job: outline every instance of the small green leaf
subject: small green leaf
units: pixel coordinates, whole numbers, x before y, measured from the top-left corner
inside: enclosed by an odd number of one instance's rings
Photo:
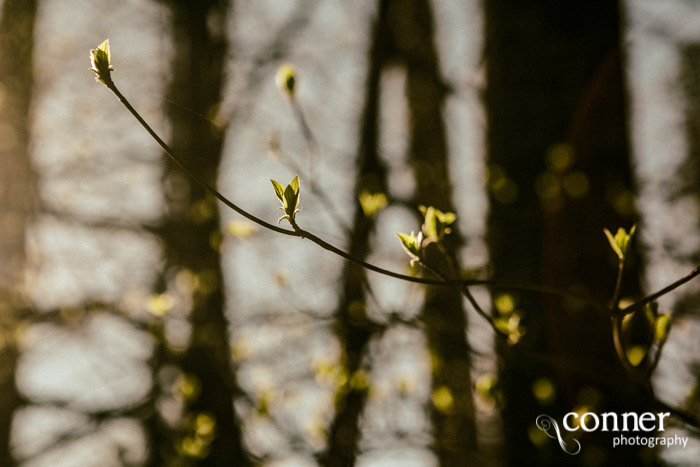
[[[618,257],[618,258],[622,259],[624,257],[623,254],[613,236],[609,230],[608,229],[604,229],[604,233],[611,247]]]
[[[429,207],[419,206],[419,210],[423,213],[425,220],[422,229],[427,239],[431,241],[440,241],[448,234],[452,231],[449,227],[456,219],[456,214],[449,212],[445,213],[431,206]]]
[[[445,225],[449,225],[453,223],[456,219],[456,214],[451,212],[442,213],[441,211],[438,211],[438,215],[441,222]]]
[[[296,213],[299,202],[299,181],[297,176],[286,188],[284,192],[284,198],[283,203],[285,212],[293,218],[295,213]]]
[[[670,326],[670,319],[668,315],[664,314],[657,315],[655,322],[655,337],[658,342],[663,342],[667,339]]]
[[[273,185],[276,194],[278,198],[282,203],[285,189],[280,183],[272,179],[270,179]]]
[[[388,203],[387,196],[381,192],[373,194],[366,190],[363,190],[358,197],[359,202],[365,216],[370,217],[372,216],[385,207]]]
[[[293,187],[292,188],[295,194],[298,194],[299,192],[300,181],[298,176],[294,176],[296,177],[290,182],[289,187]]]
[[[495,319],[494,323],[499,330],[505,334],[509,335],[517,331],[519,327],[520,323],[520,316],[517,314],[510,314],[512,315],[501,317]]]
[[[286,213],[291,208],[295,207],[295,201],[296,194],[295,194],[290,184],[285,189],[283,196],[283,202]]]
[[[296,69],[290,64],[283,64],[278,70],[275,77],[275,81],[278,88],[284,95],[290,98],[294,97],[296,81]]]
[[[618,230],[615,236],[615,240],[623,254],[626,255],[630,242],[635,232],[636,226],[633,226],[628,234],[624,229],[618,229]]]
[[[636,230],[636,226],[632,226],[628,234],[624,228],[619,228],[614,236],[613,236],[609,230],[604,229],[605,234],[611,247],[621,261],[625,259],[630,242]]]
[[[106,85],[112,82],[110,72],[114,69],[111,64],[109,40],[107,39],[96,48],[90,51],[91,55],[91,66],[90,70],[96,73],[96,80]]]
[[[423,225],[423,231],[425,234],[426,238],[431,239],[438,240],[438,230],[439,228],[437,216],[435,214],[435,209],[431,206],[426,209],[424,215],[425,221]]]
[[[299,204],[299,188],[300,182],[298,176],[297,176],[285,187],[278,182],[271,179],[276,194],[278,198],[282,203],[283,207],[279,208],[286,214],[278,219],[278,223],[284,219],[288,219],[290,223],[293,223],[296,213],[300,211],[297,208]]]
[[[414,241],[411,235],[399,232],[395,232],[395,234],[399,239],[401,242],[403,247],[409,251],[411,254],[414,246]]]
[[[411,264],[415,263],[416,261],[420,261],[421,251],[421,245],[423,240],[423,236],[421,231],[417,236],[413,231],[410,235],[398,232],[395,232],[395,234],[399,239],[401,243],[402,247],[411,258]]]

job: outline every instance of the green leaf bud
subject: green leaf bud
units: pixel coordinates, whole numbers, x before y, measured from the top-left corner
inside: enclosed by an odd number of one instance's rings
[[[96,73],[96,80],[106,85],[110,84],[112,81],[110,72],[115,69],[111,65],[109,40],[105,39],[97,48],[90,51],[91,55],[91,66],[90,70]]]

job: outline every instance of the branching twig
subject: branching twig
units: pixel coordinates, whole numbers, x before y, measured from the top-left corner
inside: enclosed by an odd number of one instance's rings
[[[286,229],[270,223],[248,212],[234,203],[216,189],[204,181],[199,179],[189,167],[175,155],[171,148],[164,142],[123,95],[111,80],[106,85],[174,162],[190,177],[204,189],[228,207],[247,219],[264,228],[284,235],[308,239],[320,247],[356,264],[366,269],[392,278],[425,285],[448,286],[452,287],[477,286],[488,286],[543,293],[584,302],[596,308],[610,312],[608,307],[593,300],[589,297],[578,293],[559,290],[545,286],[530,284],[484,279],[453,280],[447,279],[431,279],[412,276],[395,272],[356,258],[339,248],[329,243],[308,231],[302,229],[295,223],[292,230]]]
[[[685,276],[656,292],[651,294],[632,304],[624,308],[615,311],[615,313],[624,316],[633,313],[648,304],[667,294],[698,276],[700,273],[700,266],[698,266]]]
[[[245,218],[270,231],[289,236],[308,239],[320,247],[347,260],[359,265],[368,270],[393,278],[419,284],[454,287],[485,286],[548,294],[583,302],[615,317],[622,317],[635,311],[700,275],[700,265],[687,275],[659,291],[645,297],[633,304],[621,309],[613,309],[594,300],[590,297],[579,293],[560,290],[546,286],[507,281],[501,281],[489,279],[431,279],[412,276],[395,272],[375,265],[359,259],[313,234],[301,228],[291,219],[292,231],[270,223],[248,212],[234,203],[216,189],[201,179],[182,161],[174,153],[134,108],[118,89],[110,77],[109,50],[107,40],[98,49],[92,51],[93,66],[92,70],[97,74],[97,80],[106,85],[174,162],[194,181],[225,205]],[[480,315],[492,324],[493,319],[482,311],[467,289],[465,294]]]
[[[285,235],[296,236],[294,231],[288,230],[267,222],[249,213],[235,204],[213,187],[207,183],[199,179],[193,171],[187,166],[174,154],[172,150],[158,135],[133,107],[125,97],[121,93],[113,82],[106,83],[106,85],[116,96],[120,101],[148,132],[174,162],[191,178],[208,192],[219,200],[228,207],[249,220],[269,230]]]
[[[611,304],[611,309],[613,310],[612,323],[612,330],[614,346],[618,359],[629,374],[638,374],[638,370],[630,361],[624,346],[623,333],[623,316],[615,314],[619,307],[621,287],[624,270],[626,255],[624,254],[619,257],[617,274],[614,292]]]
[[[614,316],[612,318],[612,330],[614,346],[618,359],[628,373],[633,374],[639,373],[638,372],[637,368],[632,365],[627,355],[624,345],[622,334],[622,317]]]
[[[478,314],[487,321],[497,336],[508,338],[508,334],[499,329],[493,317],[484,311],[471,292],[471,291],[467,285],[463,285],[460,290]],[[458,269],[442,243],[438,242],[437,245],[438,249],[449,264],[452,274],[456,276],[458,273]],[[424,261],[420,260],[419,264],[424,268],[444,281],[449,279],[435,269],[427,265]]]

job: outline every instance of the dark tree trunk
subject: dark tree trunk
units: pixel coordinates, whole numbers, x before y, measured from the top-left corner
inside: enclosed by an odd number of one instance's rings
[[[186,408],[193,417],[201,414],[213,417],[215,424],[214,438],[203,453],[199,465],[224,466],[245,466],[250,464],[243,445],[241,429],[233,405],[234,399],[240,392],[232,366],[224,299],[224,287],[217,239],[220,235],[220,221],[218,205],[200,186],[187,177],[179,168],[169,165],[164,176],[168,212],[158,234],[165,248],[165,279],[183,270],[191,271],[196,278],[190,315],[192,334],[190,345],[179,360],[182,371],[196,380],[199,386],[198,394]],[[230,3],[224,0],[189,1],[163,0],[172,12],[175,55],[170,76],[169,98],[198,115],[212,115],[221,98],[227,48],[226,24]],[[216,185],[225,129],[212,120],[192,119],[191,115],[173,106],[168,110],[172,131],[171,148],[190,167],[200,180]]]
[[[447,211],[453,210],[449,180],[445,131],[441,113],[446,89],[441,80],[437,55],[433,41],[432,13],[427,2],[422,0],[407,2],[380,0],[371,45],[360,149],[358,156],[358,178],[355,191],[387,192],[385,168],[378,155],[378,123],[381,73],[389,66],[400,65],[407,70],[407,97],[410,111],[411,127],[409,161],[415,169],[417,183],[416,198],[422,203]],[[428,290],[423,311],[431,350],[440,362],[433,375],[433,389],[448,390],[454,402],[451,407],[440,410],[431,405],[434,434],[434,449],[441,465],[464,465],[475,457],[475,436],[468,348],[466,342],[466,322],[460,291],[436,288]],[[361,368],[363,355],[372,333],[372,326],[364,314],[356,311],[364,306],[365,296],[363,285],[365,272],[350,262],[345,268],[340,306],[337,314],[336,331],[345,349],[345,364],[349,375]],[[358,423],[366,398],[365,390],[350,389],[339,397],[336,417],[331,425],[328,450],[322,457],[325,466],[350,466],[355,464],[357,447],[360,433]],[[369,237],[375,223],[357,205],[349,250],[354,257],[363,258],[369,253]],[[454,232],[449,256],[456,266],[455,252],[460,242],[459,233]]]
[[[417,204],[434,207],[444,212],[455,212],[453,199],[443,108],[448,88],[442,78],[434,37],[433,17],[430,2],[426,0],[392,2],[395,21],[392,25],[399,56],[407,71],[407,95],[409,110],[410,139],[408,156],[416,181],[415,199]],[[433,394],[448,391],[452,400],[449,405],[431,404],[430,410],[433,427],[433,448],[440,466],[471,465],[477,460],[474,409],[472,397],[471,364],[468,344],[466,340],[467,324],[462,294],[458,288],[428,287],[422,311],[430,351],[434,358],[432,381]],[[463,242],[458,228],[454,223],[451,234],[446,239],[446,274],[456,279],[461,273],[456,253]]]
[[[33,63],[34,29],[37,5],[35,0],[6,0],[2,6],[2,17],[0,21],[0,94],[2,98],[0,105],[0,300],[0,339],[3,343],[0,349],[0,466],[15,466],[9,443],[12,417],[22,401],[15,384],[15,372],[18,356],[14,338],[20,314],[20,308],[24,308],[22,300],[15,291],[22,279],[25,265],[25,235],[27,226],[33,213],[34,201],[34,176],[28,151],[29,141],[29,112],[34,82],[32,70]]]
[[[635,220],[630,170],[620,46],[618,4],[614,1],[528,1],[511,3],[485,1],[487,81],[485,100],[488,117],[488,161],[490,176],[491,208],[488,223],[488,241],[495,278],[546,284],[560,289],[584,292],[603,304],[612,298],[617,264],[601,230],[631,227]],[[642,410],[652,402],[643,385],[631,381],[615,355],[609,317],[595,309],[549,297],[519,293],[519,306],[525,313],[526,336],[516,346],[502,346],[500,376],[506,404],[503,413],[508,460],[511,465],[533,464],[552,465],[573,461],[588,462],[585,452],[575,460],[563,453],[556,444],[546,443],[538,449],[528,438],[528,429],[543,412],[557,418],[585,404],[596,412]],[[583,441],[587,449],[596,444],[606,462],[639,457],[628,449],[612,450],[609,438],[592,434]],[[558,396],[552,404],[540,404],[531,390],[534,380],[543,377],[550,378],[556,385]],[[639,296],[638,268],[633,259],[623,284],[623,296]]]
[[[355,186],[356,196],[363,191],[373,193],[386,193],[386,169],[378,153],[380,85],[382,69],[391,57],[388,47],[387,28],[387,2],[381,0],[375,24],[369,54],[369,64],[361,126],[360,142],[357,158],[358,171]],[[343,361],[347,375],[352,375],[362,368],[367,346],[373,334],[373,326],[366,314],[366,274],[364,269],[353,263],[347,262],[343,271],[340,296],[334,328],[343,348]],[[349,467],[355,465],[360,435],[359,421],[366,402],[367,389],[349,384],[338,393],[336,401],[336,413],[329,430],[329,441],[327,449],[320,457],[322,464],[328,467]],[[371,251],[371,235],[375,226],[375,217],[366,215],[360,205],[356,202],[352,228],[350,232],[348,252],[355,258],[365,259]]]

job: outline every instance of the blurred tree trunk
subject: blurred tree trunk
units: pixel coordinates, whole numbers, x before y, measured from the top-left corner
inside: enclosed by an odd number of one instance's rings
[[[681,50],[682,68],[681,75],[685,98],[685,127],[688,144],[688,156],[682,170],[675,174],[677,180],[675,187],[668,187],[671,191],[670,203],[686,200],[690,198],[694,200],[696,206],[700,204],[700,43],[695,42],[684,46]],[[689,288],[675,301],[673,311],[675,324],[680,320],[700,320],[697,313],[700,305],[700,293],[696,287]],[[696,376],[693,388],[687,400],[680,403],[690,413],[700,414],[700,358],[696,355],[694,359],[689,359],[692,370]],[[700,263],[700,248],[696,248],[685,255],[675,258],[686,263],[691,267]],[[695,344],[695,337],[687,336],[684,340],[687,347]],[[696,220],[695,228],[700,230],[700,220]]]
[[[365,269],[351,262],[346,262],[343,271],[339,304],[335,314],[334,330],[340,341],[343,350],[342,363],[349,380],[336,397],[336,413],[329,430],[328,446],[319,458],[323,466],[330,467],[350,467],[355,465],[361,432],[359,422],[367,398],[367,388],[351,384],[353,375],[363,367],[363,359],[374,330],[366,312],[366,274]],[[380,1],[371,41],[368,60],[369,64],[366,85],[364,105],[360,129],[360,143],[357,156],[357,172],[355,184],[356,199],[361,192],[386,193],[386,169],[379,154],[379,112],[381,73],[392,53],[387,48],[387,1]],[[373,216],[365,214],[360,204],[356,201],[352,227],[349,236],[348,252],[355,258],[366,259],[371,250],[370,241],[376,223]]]
[[[419,202],[447,211],[453,211],[449,181],[445,132],[441,113],[446,88],[441,80],[437,55],[433,41],[432,13],[426,0],[414,0],[407,2],[380,0],[372,38],[358,164],[357,194],[364,190],[373,193],[386,192],[386,170],[378,154],[380,85],[382,72],[389,66],[402,65],[407,71],[407,98],[409,103],[411,126],[409,161],[413,165],[418,186],[415,195]],[[427,291],[423,315],[428,326],[427,333],[430,347],[439,364],[433,371],[433,389],[450,395],[453,404],[438,409],[431,405],[434,434],[433,447],[441,465],[464,465],[475,458],[475,435],[468,347],[466,341],[466,320],[459,291],[442,288],[432,288]],[[341,300],[337,314],[336,331],[343,345],[346,370],[349,376],[362,367],[362,358],[373,331],[365,313],[364,270],[349,262],[344,270]],[[339,395],[336,417],[331,425],[328,448],[321,458],[324,466],[350,466],[355,464],[357,447],[360,436],[359,420],[366,398],[366,390],[349,387]],[[349,250],[354,257],[365,258],[369,252],[369,241],[374,222],[357,204]],[[460,243],[459,232],[453,232],[449,259],[456,265],[455,252]]]
[[[392,31],[400,59],[407,71],[407,92],[410,134],[408,159],[413,169],[416,182],[415,203],[434,207],[444,212],[455,212],[452,191],[443,107],[448,88],[442,77],[436,48],[432,9],[428,0],[392,1],[390,9],[393,17]],[[471,465],[477,460],[475,420],[472,395],[471,364],[468,344],[466,340],[467,324],[462,294],[458,288],[428,287],[421,313],[425,323],[428,343],[433,359],[432,389],[434,400],[430,407],[433,430],[433,448],[440,466]],[[456,254],[463,242],[458,227],[454,223],[451,234],[445,238],[446,256],[444,265],[447,277],[458,277],[462,274]]]
[[[29,112],[33,86],[33,37],[37,5],[35,0],[6,0],[2,5],[2,16],[0,20],[0,162],[0,279],[0,465],[9,466],[15,465],[10,450],[9,440],[12,416],[22,401],[15,384],[15,371],[18,357],[14,336],[21,309],[25,307],[17,290],[21,285],[25,264],[25,235],[27,226],[33,213],[35,181],[28,150],[29,142]]]
[[[614,1],[526,1],[511,3],[485,1],[487,80],[485,99],[488,121],[488,158],[491,207],[488,223],[488,238],[494,278],[543,283],[560,289],[582,292],[605,304],[612,297],[617,264],[601,230],[631,227],[635,220],[621,62],[618,3]],[[585,404],[595,412],[642,410],[652,401],[639,383],[631,382],[615,355],[611,333],[610,318],[579,303],[521,293],[516,296],[525,316],[526,335],[515,347],[501,346],[500,378],[506,403],[503,413],[508,461],[513,465],[531,464],[552,465],[573,460],[552,443],[545,443],[539,451],[527,436],[538,415],[545,413],[557,418]],[[609,462],[639,456],[629,449],[611,450],[609,439],[592,435],[586,438],[581,462],[589,462],[584,453],[596,443],[602,461]],[[534,398],[532,384],[543,376],[554,381],[558,396],[550,403]],[[639,296],[639,261],[632,259],[623,282],[623,296]]]
[[[181,271],[189,271],[195,279],[190,314],[192,333],[189,346],[179,358],[181,370],[196,381],[197,393],[187,406],[189,418],[193,421],[199,416],[212,417],[215,423],[213,441],[196,433],[193,425],[183,433],[183,439],[195,439],[194,450],[198,447],[197,442],[203,441],[203,447],[192,457],[200,459],[198,465],[225,466],[245,466],[250,464],[243,446],[241,429],[233,405],[234,399],[240,392],[231,363],[219,245],[221,240],[219,209],[215,201],[177,167],[168,164],[163,180],[169,209],[158,233],[165,250],[165,282]],[[169,107],[168,115],[171,125],[171,148],[202,180],[215,186],[226,127],[216,122],[216,110],[221,98],[227,48],[226,24],[230,4],[224,0],[162,0],[171,11],[175,54],[171,70],[168,97],[183,108]],[[192,113],[184,112],[182,108],[212,119],[191,118]],[[153,446],[156,454],[159,446]]]

